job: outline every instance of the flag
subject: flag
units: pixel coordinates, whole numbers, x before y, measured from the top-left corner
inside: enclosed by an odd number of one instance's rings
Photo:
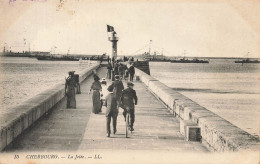
[[[113,32],[114,31],[114,27],[109,25],[107,25],[107,32]]]

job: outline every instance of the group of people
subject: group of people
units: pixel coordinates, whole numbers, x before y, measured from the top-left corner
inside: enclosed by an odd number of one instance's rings
[[[102,91],[101,82],[97,79],[99,79],[97,75],[94,75],[94,81],[91,86],[90,91],[93,90],[92,101],[93,99],[93,105],[92,112],[96,114],[100,112],[101,112],[102,105],[106,106],[106,119],[107,137],[110,137],[111,132],[110,123],[111,125],[111,120],[113,120],[113,133],[114,135],[117,131],[117,117],[119,112],[119,108],[120,106],[123,110],[124,108],[123,115],[126,119],[126,112],[129,112],[130,116],[130,127],[129,127],[131,131],[134,131],[133,124],[134,126],[135,116],[135,105],[137,105],[137,97],[136,92],[133,88],[134,84],[131,82],[127,82],[127,88],[125,89],[122,81],[119,75],[115,75],[115,80],[111,83],[113,84],[109,85],[107,89],[109,93],[106,97],[103,105],[102,102],[99,97],[103,95],[99,93]]]
[[[134,75],[135,73],[135,69],[133,65],[133,62],[128,69],[127,65],[121,63],[115,62],[109,62],[107,68],[107,79],[112,79],[112,81],[114,81],[114,77],[117,75],[119,75],[121,80],[124,79],[126,81],[128,81],[129,75],[130,77],[129,81],[133,82]]]
[[[123,56],[122,60],[124,61],[122,62],[128,62],[126,61],[133,62],[134,60],[134,58],[133,57],[129,57]],[[115,57],[109,58],[111,57],[107,56],[107,62],[116,62],[116,61]],[[137,60],[138,60],[138,59],[137,58]]]
[[[104,102],[104,106],[106,106],[107,137],[110,137],[111,131],[110,126],[112,118],[113,122],[113,133],[115,134],[117,131],[117,118],[119,111],[119,107],[124,109],[123,113],[125,120],[128,111],[130,115],[130,131],[134,131],[133,127],[135,120],[135,105],[137,105],[137,97],[136,92],[133,88],[134,84],[133,83],[133,79],[135,71],[133,64],[128,68],[126,65],[116,62],[111,64],[109,61],[107,68],[108,70],[107,75],[107,79],[112,79],[112,83],[107,89],[109,93],[106,97]],[[65,92],[67,99],[67,108],[76,108],[76,101],[75,96],[76,92],[75,88],[77,89],[77,93],[80,93],[79,77],[74,74],[75,71],[70,71],[69,76],[66,80],[65,87]],[[102,112],[103,101],[101,100],[102,94],[102,88],[101,84],[100,79],[97,74],[93,72],[94,81],[90,87],[89,94],[93,91],[92,98],[93,105],[92,112],[96,114]],[[127,87],[125,90],[122,80],[123,79],[127,81]],[[130,75],[130,82],[128,82],[128,75]]]

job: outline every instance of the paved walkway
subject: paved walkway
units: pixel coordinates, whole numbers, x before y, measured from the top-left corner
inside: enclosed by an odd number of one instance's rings
[[[136,121],[134,126],[135,130],[134,132],[130,134],[130,138],[125,138],[124,121],[121,108],[118,117],[117,133],[109,138],[106,137],[106,131],[105,106],[102,110],[102,113],[98,114],[91,113],[92,104],[91,99],[91,95],[87,95],[93,79],[89,78],[81,84],[82,94],[76,96],[77,104],[77,109],[65,109],[65,101],[63,101],[53,110],[51,114],[43,118],[21,136],[18,139],[8,151],[69,151],[92,150],[166,150],[177,152],[185,151],[186,152],[208,152],[207,148],[200,143],[196,142],[191,142],[185,141],[183,137],[179,132],[179,123],[178,119],[174,118],[170,112],[153,96],[141,82],[134,82],[135,84],[134,89],[136,90],[139,101],[136,107]],[[100,68],[97,72],[100,77],[105,77],[106,68]]]

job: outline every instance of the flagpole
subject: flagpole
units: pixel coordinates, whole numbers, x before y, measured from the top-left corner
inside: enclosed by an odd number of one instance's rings
[[[108,32],[107,30],[107,35],[109,39],[109,37]],[[108,26],[107,23],[106,25]]]
[[[107,32],[107,36],[109,40],[109,38],[108,31]],[[107,26],[108,28],[108,24],[106,24]],[[110,54],[109,56],[111,57]]]

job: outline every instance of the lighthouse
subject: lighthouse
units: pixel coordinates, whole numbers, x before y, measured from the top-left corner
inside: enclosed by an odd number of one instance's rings
[[[107,25],[107,32],[110,32],[111,34],[109,38],[108,36],[108,39],[111,43],[112,41],[112,58],[113,56],[115,60],[117,57],[117,43],[119,39],[117,36],[117,33],[115,31],[113,26]]]

